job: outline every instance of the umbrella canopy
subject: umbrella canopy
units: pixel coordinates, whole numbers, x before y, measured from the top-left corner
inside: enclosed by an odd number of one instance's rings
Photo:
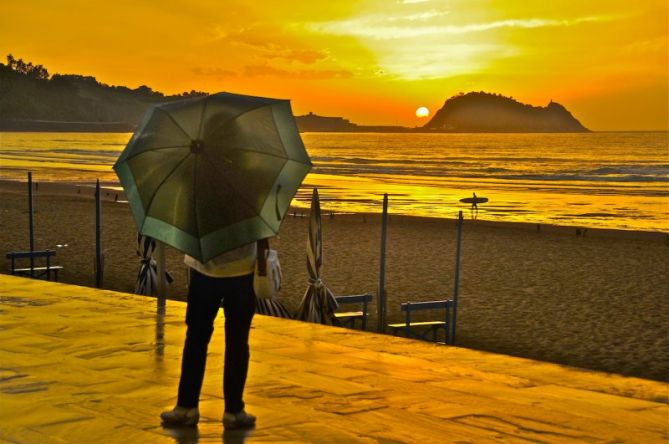
[[[307,245],[307,268],[309,276],[309,285],[298,308],[296,319],[325,324],[336,324],[334,312],[337,308],[338,304],[333,294],[321,280],[321,271],[323,263],[323,252],[321,222],[320,205],[318,191],[314,189],[312,197],[309,225],[309,231]]]
[[[138,233],[138,244],[136,252],[140,259],[140,267],[135,288],[135,293],[145,295],[157,295],[157,263],[153,258],[153,254],[156,248],[155,240],[151,238]],[[165,275],[167,282],[171,283],[173,279],[170,273],[166,272]]]
[[[311,163],[298,132],[289,101],[225,93],[161,104],[149,110],[114,166],[115,170],[126,193],[139,232],[168,244],[203,262],[225,252],[251,242],[276,235],[282,219],[303,179],[311,168]]]

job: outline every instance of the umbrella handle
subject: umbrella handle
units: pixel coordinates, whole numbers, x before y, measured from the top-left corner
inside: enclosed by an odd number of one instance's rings
[[[257,258],[258,268],[258,274],[261,276],[267,276],[267,253],[269,249],[269,242],[267,238],[257,240],[258,260]]]
[[[281,184],[277,184],[277,186],[275,194],[275,209],[277,220],[281,221],[281,214],[280,212],[278,202],[279,204],[279,194],[282,188]]]

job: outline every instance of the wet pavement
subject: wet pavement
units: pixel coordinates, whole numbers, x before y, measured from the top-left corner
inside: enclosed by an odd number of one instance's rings
[[[21,443],[286,442],[370,442],[399,443],[520,441],[543,442],[666,442],[669,438],[669,384],[579,369],[513,357],[256,315],[251,336],[251,364],[245,399],[248,411],[258,416],[258,427],[248,432],[224,432],[221,422],[222,410],[223,315],[221,311],[211,345],[201,401],[201,423],[195,428],[162,428],[158,414],[175,403],[183,339],[185,304],[114,292],[0,275],[0,441]]]

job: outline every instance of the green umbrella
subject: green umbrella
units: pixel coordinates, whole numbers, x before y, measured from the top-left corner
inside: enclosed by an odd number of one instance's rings
[[[211,95],[158,105],[149,110],[114,166],[127,197],[139,232],[170,245],[203,262],[224,252],[254,241],[276,235],[282,219],[301,183],[312,166],[298,132],[291,110],[289,101],[225,93]]]

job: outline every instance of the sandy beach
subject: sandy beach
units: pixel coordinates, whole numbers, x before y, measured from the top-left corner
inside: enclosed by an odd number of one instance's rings
[[[551,226],[466,220],[463,229],[457,345],[581,367],[667,381],[669,377],[669,335],[665,334],[669,317],[669,272],[669,244],[667,234]],[[456,221],[392,215],[388,231],[386,285],[389,323],[401,321],[400,302],[448,298],[453,294]],[[60,281],[89,287],[94,285],[95,222],[93,187],[40,183],[34,194],[35,249],[57,249],[57,263],[64,266]],[[377,292],[381,230],[379,214],[331,215],[324,209],[323,230],[325,256],[324,281],[337,295]],[[103,214],[104,288],[132,293],[139,264],[136,252],[136,231],[129,208],[117,191],[104,191]],[[289,216],[285,220],[279,237],[271,243],[279,252],[285,279],[281,297],[288,307],[296,308],[307,286],[305,258],[308,218]],[[26,184],[0,180],[0,239],[5,252],[27,250],[29,245]],[[182,253],[167,247],[167,267],[175,279],[168,292],[172,299],[186,298],[186,271]]]

